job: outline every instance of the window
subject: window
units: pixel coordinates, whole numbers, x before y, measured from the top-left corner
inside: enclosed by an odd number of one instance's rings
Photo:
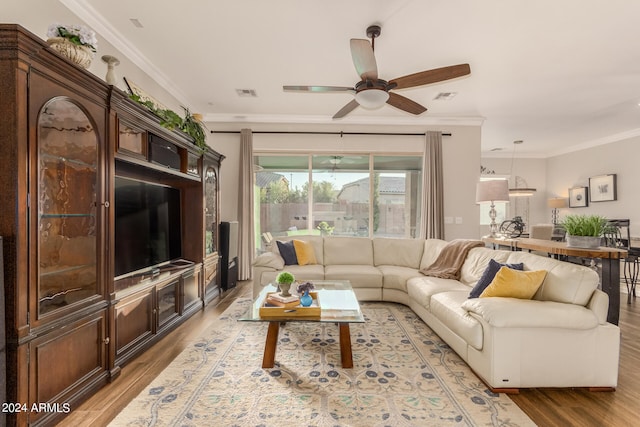
[[[256,230],[259,235],[268,232],[275,237],[285,235],[306,234],[354,236],[415,237],[419,222],[422,182],[422,155],[374,155],[366,153],[337,155],[316,154],[302,155],[281,155],[261,154],[255,157],[255,163],[260,168],[256,175],[256,192],[259,196],[259,210],[256,214]]]

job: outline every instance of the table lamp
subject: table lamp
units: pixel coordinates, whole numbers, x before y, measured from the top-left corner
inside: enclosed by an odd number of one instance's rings
[[[478,182],[476,189],[476,203],[490,202],[490,208],[489,215],[491,220],[490,225],[490,234],[487,236],[494,238],[498,236],[497,227],[495,220],[497,213],[495,209],[495,202],[509,202],[509,189],[507,179],[496,179],[494,180],[487,180]]]
[[[552,208],[552,223],[555,225],[559,224],[558,223],[558,209],[567,207],[567,200],[566,198],[558,197],[554,197],[556,198],[552,198],[548,199],[548,207]]]

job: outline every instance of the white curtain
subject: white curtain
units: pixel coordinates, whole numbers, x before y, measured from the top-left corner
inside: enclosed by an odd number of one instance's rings
[[[251,129],[242,129],[240,135],[241,140],[239,172],[239,187],[238,210],[239,214],[238,271],[238,280],[247,280],[251,278],[255,250],[254,223],[253,217],[254,195],[254,187],[252,133]]]
[[[443,180],[442,145],[442,133],[438,131],[430,131],[426,133],[425,144],[425,152],[423,162],[423,190],[421,224],[421,232],[424,238],[433,238],[444,239],[444,203]]]

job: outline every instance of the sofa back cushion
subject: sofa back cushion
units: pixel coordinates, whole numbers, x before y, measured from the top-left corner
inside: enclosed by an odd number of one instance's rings
[[[523,262],[525,270],[546,270],[547,274],[541,286],[536,293],[533,299],[537,300],[576,304],[586,307],[599,283],[598,273],[590,268],[583,266],[525,252],[510,252],[507,262],[512,263]]]
[[[483,247],[479,247],[470,250],[460,270],[460,281],[465,284],[471,286],[475,286],[483,274],[489,264],[490,260],[493,259],[499,263],[505,263],[511,252],[503,250],[495,250]]]
[[[305,235],[296,235],[294,236],[283,236],[275,237],[275,241],[283,241],[287,242],[289,241],[298,240],[303,241],[309,243],[313,249],[313,254],[315,258],[317,264],[323,264],[324,259],[323,256],[323,236]],[[278,245],[274,242],[270,250],[278,255],[281,255],[278,249]]]
[[[419,269],[421,270],[426,269],[434,263],[441,251],[449,242],[439,239],[427,239],[423,241],[424,245],[423,253],[422,258],[420,262]]]
[[[389,265],[413,268],[418,269],[422,258],[424,247],[424,241],[420,239],[381,238],[373,238],[373,245],[374,265]]]
[[[373,250],[372,239],[355,237],[324,237],[324,265],[373,265]]]

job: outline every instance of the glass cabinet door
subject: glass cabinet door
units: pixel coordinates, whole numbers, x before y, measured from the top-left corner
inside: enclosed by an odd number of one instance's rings
[[[207,256],[213,253],[217,250],[217,174],[215,169],[211,166],[206,166],[205,175],[205,229],[206,236],[205,247],[205,255]]]
[[[37,125],[38,147],[38,306],[40,315],[49,313],[94,295],[98,294],[97,271],[97,227],[98,137],[92,123],[82,109],[66,98],[55,98],[46,104],[39,115]]]

